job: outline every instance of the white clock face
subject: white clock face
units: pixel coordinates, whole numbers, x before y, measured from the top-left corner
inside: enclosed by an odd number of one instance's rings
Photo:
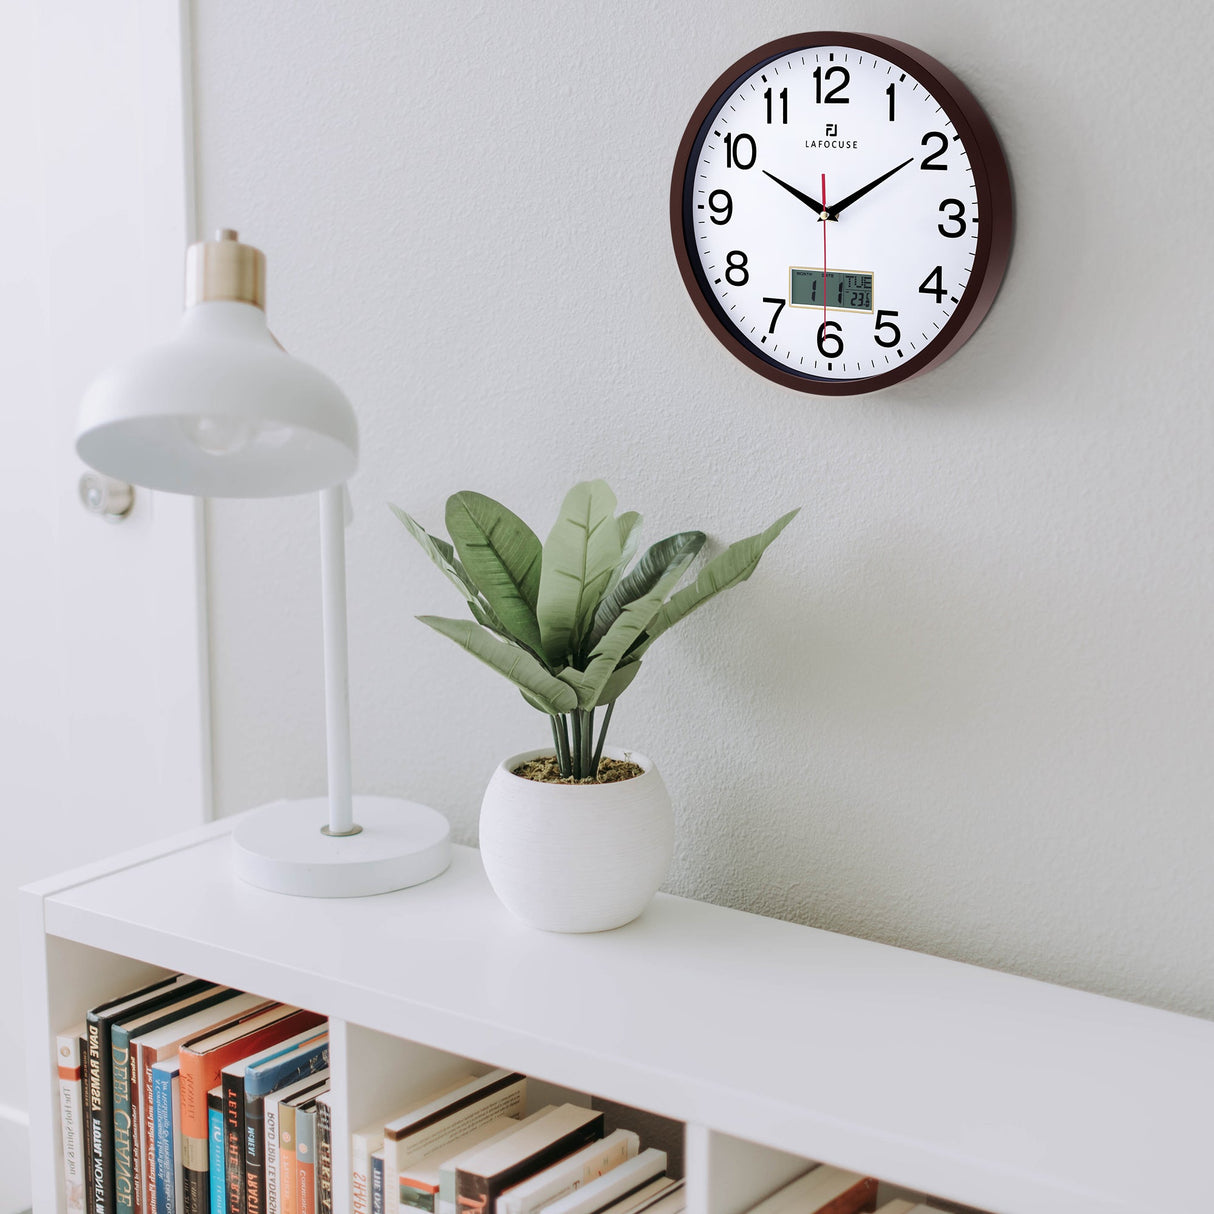
[[[700,287],[727,328],[766,363],[796,375],[840,383],[875,379],[914,359],[921,363],[961,305],[974,269],[982,215],[972,156],[948,111],[954,107],[908,71],[877,54],[838,44],[789,51],[761,62],[717,100],[690,152],[682,196],[684,240]]]

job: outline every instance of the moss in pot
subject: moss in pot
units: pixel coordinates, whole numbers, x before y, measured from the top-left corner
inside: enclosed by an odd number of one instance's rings
[[[798,511],[782,516],[761,533],[733,543],[706,564],[693,581],[676,589],[707,539],[703,531],[684,531],[658,541],[637,558],[642,517],[632,510],[616,515],[617,499],[604,480],[581,482],[571,489],[545,542],[500,502],[469,490],[454,494],[445,505],[450,542],[432,535],[400,508],[391,509],[464,599],[472,618],[418,617],[516,684],[527,703],[550,718],[552,748],[511,758],[494,773],[481,812],[481,850],[490,880],[502,901],[523,920],[548,930],[586,931],[618,926],[638,915],[663,880],[673,848],[673,816],[659,773],[644,757],[622,752],[608,753],[612,772],[600,771],[615,703],[637,675],[650,645],[664,632],[719,593],[749,578],[764,552]],[[521,909],[505,886],[563,892],[551,913],[531,905]],[[621,809],[629,783],[646,789],[654,804]],[[631,875],[637,892],[625,899],[598,896]],[[524,864],[528,850],[536,856],[532,872],[512,882],[503,869]],[[489,804],[497,786],[517,787],[508,807]],[[524,827],[526,798],[549,809]],[[590,798],[605,796],[602,814],[591,808]],[[667,824],[656,830],[643,830],[649,819]],[[499,843],[510,849],[507,859],[495,853]],[[526,763],[533,770],[515,774]]]

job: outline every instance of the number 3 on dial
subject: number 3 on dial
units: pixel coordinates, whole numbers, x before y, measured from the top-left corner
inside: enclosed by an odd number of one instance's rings
[[[745,364],[774,381],[815,394],[855,394],[884,388],[939,364],[962,346],[988,312],[1003,277],[1011,245],[1013,210],[1006,162],[991,124],[973,95],[946,67],[913,46],[880,37],[832,32],[800,35],[764,45],[732,66],[709,89],[687,126],[674,166],[670,206],[673,241],[684,283],[709,329]]]

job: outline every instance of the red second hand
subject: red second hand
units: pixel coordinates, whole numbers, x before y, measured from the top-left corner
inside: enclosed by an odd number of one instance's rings
[[[827,261],[827,226],[828,218],[826,209],[827,203],[825,173],[821,177],[822,200],[823,246],[823,322],[825,326],[827,313],[827,281],[826,277]]]

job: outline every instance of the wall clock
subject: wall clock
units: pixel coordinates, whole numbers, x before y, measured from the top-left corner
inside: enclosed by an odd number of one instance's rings
[[[993,127],[969,89],[941,63],[907,44],[878,36],[825,32],[792,36],[766,44],[735,63],[710,88],[687,125],[676,159],[670,201],[673,242],[684,282],[702,317],[727,349],[755,371],[781,384],[811,393],[841,395],[875,391],[926,371],[949,357],[971,336],[992,304],[1006,268],[1013,228],[1012,196],[1006,163]]]

